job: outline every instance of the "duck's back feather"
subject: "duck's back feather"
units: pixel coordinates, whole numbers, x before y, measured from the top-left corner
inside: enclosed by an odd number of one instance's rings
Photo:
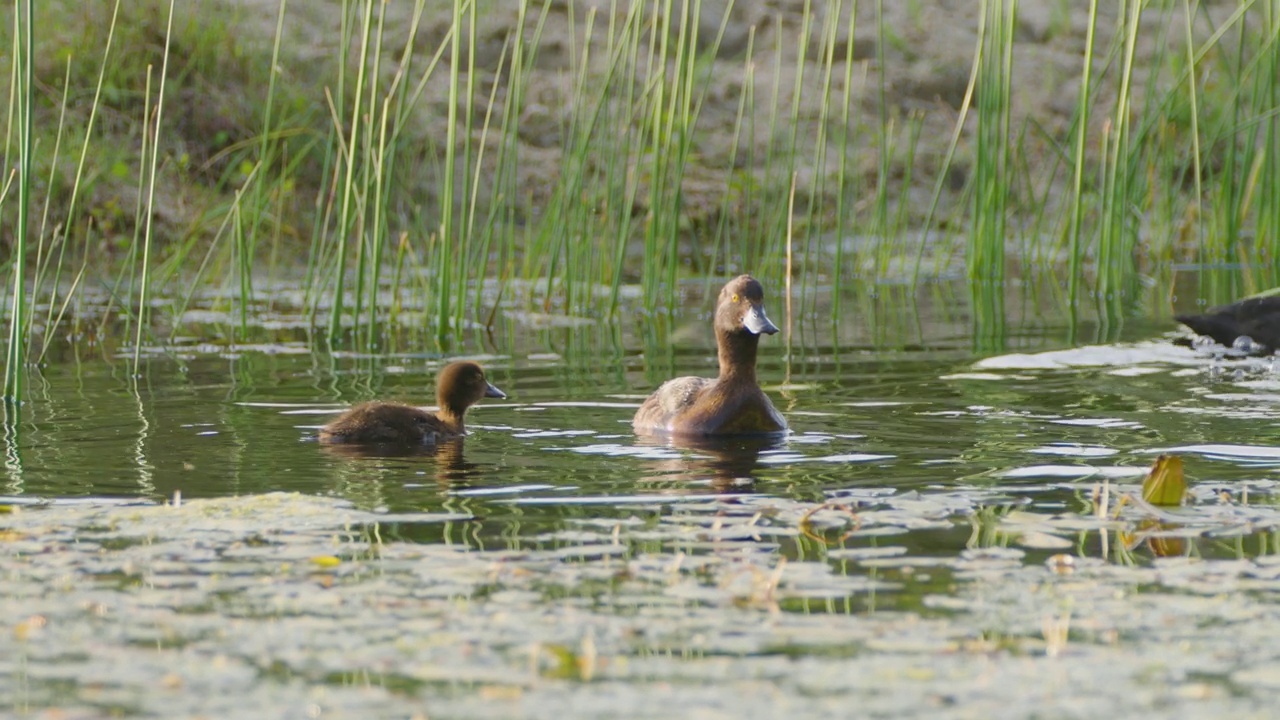
[[[633,419],[633,426],[636,430],[669,431],[672,421],[683,412],[694,406],[699,398],[710,388],[716,384],[716,380],[691,376],[673,378],[665,382],[653,393],[644,400]]]
[[[689,376],[668,380],[643,402],[633,418],[633,428],[638,432],[655,432],[690,435],[750,434],[769,434],[783,432],[788,428],[785,420],[756,384],[726,383],[713,379]]]

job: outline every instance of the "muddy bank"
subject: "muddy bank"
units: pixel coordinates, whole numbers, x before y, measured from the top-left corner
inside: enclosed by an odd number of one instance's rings
[[[796,0],[706,0],[696,21],[699,52],[694,69],[706,82],[680,184],[681,223],[693,237],[714,226],[724,211],[748,217],[755,207],[781,202],[792,179],[769,159],[795,153],[797,203],[821,202],[807,217],[824,230],[834,215],[844,149],[847,201],[862,213],[880,187],[893,213],[914,228],[923,220],[940,174],[944,174],[940,221],[965,228],[965,191],[973,163],[975,118],[967,119],[952,165],[944,170],[943,161],[968,85],[978,40],[979,10],[972,2],[886,3],[879,19],[871,2],[840,6]],[[483,130],[491,100],[496,108],[488,122],[495,129],[510,91],[510,48],[520,24],[516,2],[484,8],[477,18],[477,43],[461,47],[461,58],[474,57],[471,148],[484,148],[478,191],[481,204],[514,202],[519,223],[537,220],[562,180],[575,129],[612,66],[609,51],[616,43],[629,6],[596,0],[557,1],[531,8],[521,31],[531,53],[514,141],[517,198],[501,196],[492,176],[504,148],[496,132]],[[280,5],[274,0],[224,1],[180,8],[175,25],[187,41],[176,45],[170,107],[161,145],[166,157],[161,219],[176,235],[210,232],[218,223],[210,209],[224,203],[239,177],[235,163],[261,132],[271,50]],[[1088,26],[1087,6],[1053,0],[1026,0],[1017,5],[1011,107],[1023,170],[1033,186],[1016,186],[1020,205],[1057,204],[1069,176],[1059,152],[1070,144]],[[278,123],[310,123],[280,130],[318,139],[331,126],[326,91],[334,95],[343,25],[338,1],[288,5],[278,65]],[[448,51],[424,85],[404,131],[407,153],[396,189],[403,228],[437,218],[450,82]],[[1101,7],[1095,67],[1098,89],[1090,125],[1097,145],[1114,101],[1116,7]],[[1147,11],[1139,38],[1135,107],[1145,98],[1150,61],[1184,35],[1179,11]],[[101,174],[87,212],[109,230],[127,231],[137,183],[128,173]],[[318,193],[332,180],[318,158],[302,164],[285,235],[307,236]],[[452,23],[451,5],[431,3],[412,37],[414,79],[441,50]],[[392,3],[386,7],[382,81],[390,84],[414,23],[412,3]],[[163,47],[159,10],[129,16],[148,26],[140,45],[123,52],[155,56]],[[57,29],[56,41],[68,47],[85,42],[110,11],[98,8],[98,17]],[[1205,37],[1234,9],[1230,3],[1214,3],[1197,14],[1194,32]],[[138,125],[114,119],[103,132],[123,149],[137,144]],[[648,208],[646,169],[633,167],[628,182],[637,185],[631,212],[641,218]],[[607,138],[639,120],[613,112],[595,134]],[[642,60],[635,67],[641,92],[660,71]],[[646,52],[657,15],[646,5],[642,42]],[[78,88],[71,103],[83,113],[92,96],[89,88]],[[139,93],[124,92],[126,114],[137,109]],[[38,69],[52,79],[62,67],[53,61]],[[674,46],[681,34],[674,28],[666,37]],[[847,83],[845,57],[853,59]],[[850,98],[847,123],[841,105]]]

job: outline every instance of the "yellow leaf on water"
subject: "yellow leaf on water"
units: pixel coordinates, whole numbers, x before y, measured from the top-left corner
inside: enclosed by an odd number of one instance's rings
[[[1160,455],[1142,484],[1142,496],[1145,501],[1155,506],[1180,506],[1188,490],[1183,470],[1183,462],[1180,456],[1172,455]]]
[[[26,640],[33,634],[41,630],[47,625],[48,621],[44,616],[38,615],[31,615],[25,620],[16,624],[14,632],[17,639],[21,641]]]
[[[335,567],[341,564],[341,560],[337,557],[333,556],[316,556],[311,558],[311,562],[321,567]]]

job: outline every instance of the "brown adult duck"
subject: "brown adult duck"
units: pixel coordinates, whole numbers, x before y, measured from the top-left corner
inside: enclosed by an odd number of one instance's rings
[[[633,418],[633,428],[638,433],[663,433],[704,436],[781,433],[787,430],[787,423],[759,386],[756,377],[757,346],[761,334],[774,334],[779,330],[767,317],[763,305],[764,293],[762,285],[749,275],[742,275],[728,282],[719,294],[714,319],[719,361],[719,378],[681,377],[667,381],[643,402]]]
[[[1203,314],[1186,314],[1174,316],[1177,321],[1185,325],[1198,335],[1206,336],[1227,347],[1233,347],[1238,337],[1247,336],[1253,340],[1253,345],[1243,349],[1252,354],[1266,355],[1280,349],[1280,295],[1263,295],[1247,298],[1230,304],[1212,308]]]
[[[445,366],[438,375],[436,393],[439,410],[434,413],[401,403],[374,401],[356,405],[322,428],[317,437],[322,443],[428,444],[459,437],[465,434],[464,416],[468,408],[484,397],[505,398],[505,394],[487,380],[481,367],[475,362],[459,361]]]

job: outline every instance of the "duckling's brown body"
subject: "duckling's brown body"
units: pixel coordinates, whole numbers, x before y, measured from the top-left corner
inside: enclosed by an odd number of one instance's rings
[[[322,428],[317,435],[320,441],[326,443],[430,444],[465,435],[464,417],[467,409],[484,397],[506,398],[505,394],[487,381],[480,366],[473,362],[462,361],[449,364],[442,369],[437,379],[437,402],[440,409],[434,413],[401,403],[373,401],[356,405]]]
[[[1256,354],[1269,354],[1280,348],[1280,294],[1248,298],[1231,304],[1211,308],[1207,313],[1198,315],[1174,315],[1175,319],[1199,335],[1206,336],[1227,347],[1232,347],[1236,339],[1242,336],[1249,336],[1255,344],[1251,351]]]
[[[748,275],[743,275],[727,283],[719,295],[714,323],[717,340],[720,373],[717,378],[683,377],[667,381],[643,402],[632,420],[635,432],[703,436],[780,433],[787,430],[787,423],[758,385],[755,368],[759,335],[776,333],[777,329],[765,314],[763,306],[763,289],[760,283]]]

